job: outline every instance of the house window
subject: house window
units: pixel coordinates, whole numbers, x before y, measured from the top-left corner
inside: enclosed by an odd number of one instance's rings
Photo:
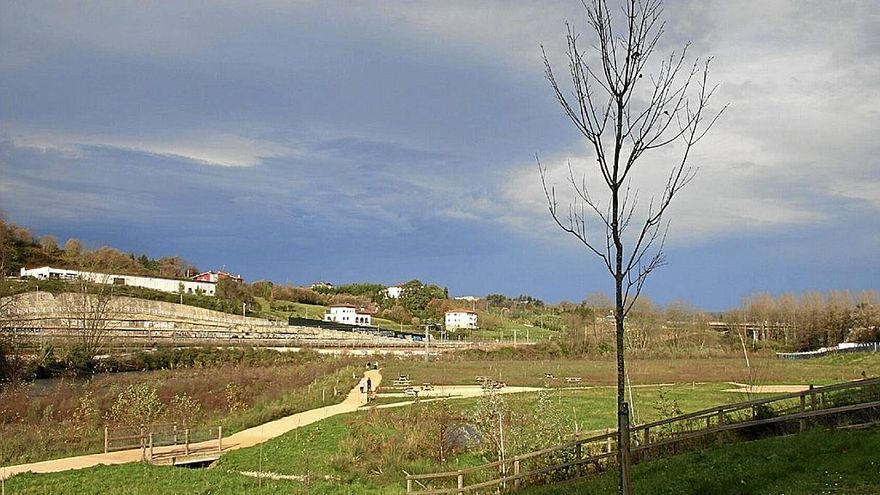
[[[119,277],[114,277],[112,282],[114,286],[115,285],[125,285],[125,278]]]

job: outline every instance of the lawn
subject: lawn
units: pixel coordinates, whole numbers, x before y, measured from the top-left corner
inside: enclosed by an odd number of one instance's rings
[[[392,359],[382,363],[385,377],[391,379],[400,374],[409,375],[413,383],[454,384],[473,384],[476,376],[488,376],[511,385],[565,387],[564,377],[580,377],[582,385],[614,385],[616,381],[616,363],[612,357],[550,360],[493,359],[461,358],[454,355],[442,355],[438,360],[427,363],[419,360]],[[756,384],[828,384],[867,377],[880,376],[880,353],[865,353],[834,356],[808,360],[788,361],[768,355],[751,356],[752,373]],[[744,359],[735,356],[724,358],[673,359],[628,359],[628,377],[632,385],[668,383],[687,384],[707,382],[747,382],[749,374]],[[547,373],[554,375],[554,379],[544,378]]]
[[[288,301],[278,301],[275,303],[285,309],[273,309],[267,299],[259,297],[254,297],[259,306],[258,316],[276,320],[287,321],[290,316],[294,316],[313,319],[322,320],[327,308],[327,306],[299,303]]]
[[[816,431],[788,437],[759,440],[653,461],[635,466],[633,474],[635,493],[657,495],[734,495],[767,494],[804,495],[828,494],[845,495],[873,495],[880,491],[880,428],[866,431]],[[209,469],[188,469],[137,464],[96,468],[49,475],[19,475],[6,482],[6,493],[12,494],[103,495],[176,494],[236,494],[240,493],[269,494],[397,494],[405,492],[402,482],[381,486],[354,480],[333,480],[313,479],[306,481],[258,479],[241,475],[236,471],[259,470],[258,447],[240,455],[230,454],[216,467]],[[519,493],[526,495],[560,495],[574,493],[589,495],[610,495],[616,493],[616,472],[610,471],[595,478],[560,484],[526,488]],[[265,447],[263,451],[263,471],[283,472],[304,460],[294,455],[285,461],[289,454]],[[340,420],[327,420],[323,433],[313,432],[312,440],[300,440],[303,447],[314,447],[313,442],[337,439]]]
[[[279,300],[276,304],[286,309],[273,309],[267,300],[259,297],[254,297],[260,307],[259,316],[271,319],[285,321],[291,316],[320,320],[323,320],[325,314],[328,308],[327,306],[301,303]],[[373,326],[377,326],[386,329],[400,329],[410,331],[416,330],[416,328],[408,324],[401,324],[393,321],[373,316],[372,321]]]
[[[818,430],[797,435],[741,443],[649,462],[635,466],[633,472],[634,493],[657,495],[741,495],[758,494],[813,495],[824,494],[847,495],[874,495],[880,492],[880,428],[857,431]],[[574,493],[589,495],[616,495],[616,471],[609,471],[596,478],[550,486],[534,487],[521,491],[521,495],[560,495]]]
[[[443,462],[433,454],[432,437],[426,439],[423,429],[436,428],[435,419],[443,417],[469,422],[480,399],[470,398],[342,415],[305,427],[256,447],[228,453],[213,469],[193,470],[136,465],[96,468],[69,473],[17,476],[7,483],[8,493],[98,493],[105,494],[174,493],[352,493],[387,494],[402,492],[405,472],[420,473],[451,469],[483,463],[490,458],[473,452],[447,456]],[[860,444],[860,433],[837,433],[806,438],[813,440],[774,439],[766,449],[751,446],[759,443],[739,444],[716,453],[699,453],[637,466],[637,486],[641,493],[823,493],[859,494],[878,493],[876,480],[867,475],[878,472],[878,452],[870,452]],[[614,362],[610,360],[486,361],[452,359],[428,363],[393,359],[383,363],[386,383],[399,373],[409,374],[414,383],[456,384],[472,383],[475,375],[490,375],[513,385],[552,386],[549,395],[553,410],[569,433],[600,430],[615,426]],[[643,423],[662,418],[673,408],[685,413],[747,399],[743,394],[726,392],[728,381],[742,381],[746,374],[743,362],[735,358],[714,359],[634,360],[630,363],[634,422]],[[766,357],[753,357],[752,362],[761,383],[828,383],[880,375],[880,354],[853,354],[801,361],[782,361]],[[510,426],[527,435],[534,427],[538,393],[503,395],[507,409],[513,412]],[[242,475],[241,471],[271,472],[302,479],[261,480]],[[611,476],[590,482],[584,493],[602,493],[614,482]],[[544,378],[547,372],[559,377],[580,376],[587,387],[573,388],[557,378]],[[880,433],[874,431],[864,437],[876,447]],[[569,493],[565,491],[532,491],[536,494]],[[702,491],[686,491],[687,486],[702,487]],[[778,484],[770,475],[781,472]],[[808,447],[812,442],[818,445],[812,454]],[[864,483],[874,483],[873,489],[864,489]],[[685,465],[699,466],[689,472]]]

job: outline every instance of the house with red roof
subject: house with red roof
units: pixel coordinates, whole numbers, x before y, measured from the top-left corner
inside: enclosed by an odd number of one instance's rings
[[[352,325],[362,325],[371,326],[371,313],[364,309],[360,309],[356,306],[348,304],[335,304],[330,307],[324,316],[324,321],[340,323]]]

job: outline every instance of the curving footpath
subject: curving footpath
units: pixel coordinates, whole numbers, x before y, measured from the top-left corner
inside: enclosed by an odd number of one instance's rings
[[[223,451],[254,446],[300,427],[337,415],[356,411],[367,403],[367,396],[359,390],[370,378],[374,390],[381,384],[382,376],[378,370],[370,370],[365,372],[358,385],[351,390],[348,395],[341,403],[298,413],[238,432],[223,439]],[[102,465],[124,464],[141,461],[142,455],[141,449],[85,455],[11,466],[0,468],[0,479],[5,479],[17,474],[26,472],[41,473],[48,473],[87,468]],[[204,446],[216,445],[216,441],[204,442]],[[197,449],[203,444],[193,444],[193,450]]]

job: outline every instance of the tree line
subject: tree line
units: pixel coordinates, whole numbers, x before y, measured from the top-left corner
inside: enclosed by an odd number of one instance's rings
[[[78,270],[171,278],[182,278],[199,273],[198,268],[192,263],[177,256],[166,256],[155,259],[143,254],[129,253],[107,246],[90,249],[80,239],[70,238],[61,246],[54,235],[35,236],[28,228],[9,222],[0,214],[0,266],[4,274],[17,274],[22,267],[48,266]]]

